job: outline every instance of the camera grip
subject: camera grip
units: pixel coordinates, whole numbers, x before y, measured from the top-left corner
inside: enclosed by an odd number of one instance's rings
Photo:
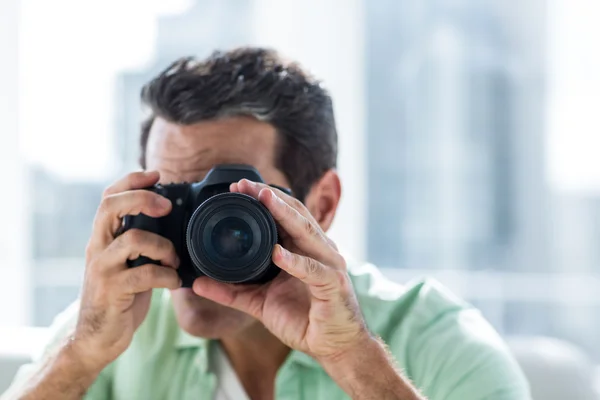
[[[136,267],[148,264],[162,265],[159,261],[154,260],[144,256],[141,256],[133,260],[127,260],[127,264],[129,268]]]
[[[119,235],[130,229],[139,229],[151,232],[158,233],[159,231],[158,221],[143,214],[140,214],[136,216],[129,215],[124,217],[122,226],[119,233]],[[127,260],[127,266],[130,268],[149,264],[162,265],[159,261],[143,256],[141,256],[133,260]]]

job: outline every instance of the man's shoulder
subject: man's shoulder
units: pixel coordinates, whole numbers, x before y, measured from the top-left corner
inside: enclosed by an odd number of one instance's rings
[[[370,329],[384,340],[407,375],[431,398],[498,398],[527,399],[527,384],[519,367],[501,337],[485,319],[477,309],[454,294],[440,283],[432,279],[419,279],[402,286],[390,281],[374,265],[349,265],[349,271],[365,318]]]
[[[416,279],[404,285],[392,281],[383,275],[381,271],[371,264],[351,264],[348,269],[365,319],[370,329],[389,343],[401,342],[405,344],[429,337],[430,341],[442,341],[445,337],[454,336],[466,341],[480,341],[492,343],[502,342],[498,335],[477,309],[467,302],[454,294],[447,288],[436,280],[429,278]],[[430,334],[439,330],[438,334]]]
[[[439,319],[446,315],[454,315],[475,310],[470,304],[458,297],[437,281],[429,278],[417,279],[404,285],[396,283],[384,276],[378,268],[371,264],[363,264],[351,262],[348,268],[361,308],[370,327],[380,335],[403,328],[408,329],[425,329],[430,323]]]

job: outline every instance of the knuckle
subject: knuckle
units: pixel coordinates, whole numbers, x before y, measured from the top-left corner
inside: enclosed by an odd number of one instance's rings
[[[318,275],[320,272],[320,266],[317,261],[311,258],[307,258],[307,267],[306,267],[308,275]]]
[[[347,269],[347,264],[345,258],[339,253],[335,253],[334,257],[335,266],[341,270],[345,272]]]
[[[171,240],[164,238],[163,239],[167,246],[169,252],[175,255],[177,255],[177,251],[174,244]]]
[[[348,277],[345,271],[338,270],[334,270],[333,273],[336,282],[342,290],[343,289],[347,289],[349,285],[349,282]]]
[[[125,232],[113,240],[109,246],[111,250],[119,252],[128,247],[128,244],[127,239],[129,235],[128,231]]]
[[[136,213],[145,213],[152,212],[163,211],[165,207],[162,201],[166,198],[159,194],[151,191],[142,189],[139,189],[131,192],[131,198],[128,204],[131,209],[136,209]],[[166,199],[170,200],[168,197]]]
[[[90,240],[90,242],[87,243],[85,249],[85,259],[89,261],[88,262],[92,260],[95,256],[95,249]]]
[[[123,239],[122,239],[126,246],[131,247],[138,247],[142,245],[145,241],[145,236],[144,232],[138,229],[130,229],[122,235]]]
[[[286,263],[292,268],[297,268],[299,265],[299,257],[295,254],[287,250],[288,254],[289,252],[289,257],[286,258]]]
[[[104,187],[101,198],[103,198],[103,199],[113,194],[114,192],[114,188],[113,186],[109,186],[105,188]]]
[[[85,278],[94,282],[103,282],[107,279],[108,275],[107,268],[105,268],[105,261],[102,253],[101,255],[92,258],[87,264],[85,274]]]
[[[87,273],[92,274],[93,272],[91,271],[95,271],[98,270],[98,261],[96,257],[91,257],[87,264],[86,265],[86,272],[89,272]]]
[[[340,295],[345,298],[349,296],[353,293],[353,289],[350,281],[347,275],[344,271],[334,271],[334,281],[339,290]]]
[[[170,253],[175,251],[175,249],[173,243],[168,239],[162,236],[155,234],[153,237],[154,245],[160,252],[165,254]]]
[[[157,203],[161,196],[158,194],[154,192],[147,190],[136,190],[134,193],[134,198],[144,205],[153,205]]]
[[[114,201],[114,196],[112,195],[108,195],[104,197],[103,198],[98,208],[98,213],[101,217],[102,216],[110,214]]]
[[[148,282],[151,282],[161,277],[161,273],[160,267],[157,267],[149,265],[144,269],[144,280]]]
[[[168,239],[164,237],[157,234],[151,233],[147,233],[148,249],[152,254],[153,258],[165,260],[176,254],[175,248],[172,242]]]
[[[304,208],[305,207],[303,203],[299,200],[295,198],[290,196],[290,202],[292,207],[298,210],[300,210]]]
[[[127,276],[125,280],[125,284],[127,287],[134,288],[138,287],[145,278],[147,274],[146,269],[148,268],[143,267],[139,267],[134,270],[132,270],[132,273],[127,274]]]
[[[304,227],[304,231],[310,236],[318,236],[319,232],[315,226],[313,222],[308,219],[303,217],[303,221],[302,222]]]
[[[339,250],[337,245],[333,240],[326,236],[325,237],[326,241],[329,245],[331,247],[337,252]]]
[[[282,205],[284,208],[286,216],[290,218],[294,218],[297,217],[298,213],[295,209],[284,202],[280,199],[277,201],[281,201]]]
[[[126,175],[125,177],[125,181],[128,187],[131,187],[136,185],[136,183],[143,179],[144,176],[144,172],[140,171],[136,171],[138,172],[133,172]]]

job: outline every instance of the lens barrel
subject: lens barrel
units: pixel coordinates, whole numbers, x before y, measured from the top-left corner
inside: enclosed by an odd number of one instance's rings
[[[272,250],[277,241],[277,229],[274,219],[264,205],[250,196],[238,193],[221,193],[206,200],[193,212],[188,224],[186,234],[186,244],[191,260],[200,273],[219,281],[231,283],[261,282],[280,270],[271,263]]]

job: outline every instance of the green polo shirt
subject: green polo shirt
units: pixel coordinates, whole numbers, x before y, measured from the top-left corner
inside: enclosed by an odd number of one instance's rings
[[[397,285],[386,279],[371,265],[356,265],[349,268],[356,293],[369,328],[386,342],[400,367],[429,400],[530,400],[529,389],[523,374],[501,339],[475,308],[455,297],[439,284],[431,280],[417,281],[406,286]],[[102,372],[85,397],[89,400],[176,399],[213,400],[217,380],[210,363],[211,341],[187,335],[177,324],[169,293],[165,290],[156,290],[146,319],[136,333],[128,350]],[[278,372],[275,383],[276,400],[309,399],[340,400],[349,398],[310,356],[297,351],[292,351]],[[74,326],[77,309],[76,304],[56,319],[53,329],[53,337],[48,350]],[[35,362],[22,368],[17,375],[13,388],[17,387],[40,364]]]

